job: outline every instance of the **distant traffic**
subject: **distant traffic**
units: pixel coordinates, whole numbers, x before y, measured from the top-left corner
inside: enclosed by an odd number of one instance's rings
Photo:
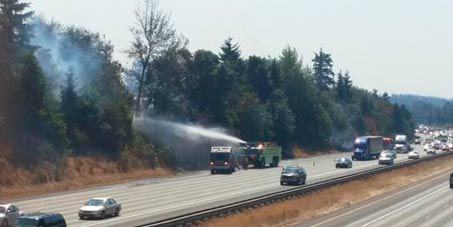
[[[371,136],[360,136],[355,139],[350,157],[346,155],[335,160],[332,164],[336,169],[348,169],[356,167],[353,162],[377,160],[378,165],[394,165],[399,154],[406,154],[409,160],[420,159],[423,151],[426,155],[435,155],[441,152],[453,152],[453,135],[449,129],[437,129],[424,126],[419,126],[411,136],[403,135],[397,135],[393,137]],[[246,170],[250,168],[260,169],[265,168],[277,168],[282,158],[282,148],[275,143],[269,142],[247,142],[229,146],[213,146],[209,152],[210,160],[209,166],[211,174],[226,173],[231,174],[241,169]],[[0,205],[0,227],[12,226],[17,227],[25,226],[62,227],[66,226],[65,218],[60,213],[46,212],[25,213],[13,204]],[[123,206],[113,198],[109,197],[101,198],[92,198],[80,206],[79,211],[75,210],[80,220],[91,219],[100,220],[119,216]],[[296,165],[286,165],[281,167],[279,179],[280,186],[295,185],[307,185],[308,174],[304,166]],[[450,178],[450,187],[453,188],[453,172]]]

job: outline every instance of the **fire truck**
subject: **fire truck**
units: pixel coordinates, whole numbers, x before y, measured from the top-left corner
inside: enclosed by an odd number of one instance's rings
[[[210,158],[210,166],[211,174],[220,173],[220,172],[233,173],[237,168],[247,169],[251,164],[254,168],[277,167],[281,159],[282,151],[281,147],[274,143],[268,142],[250,142],[248,143],[241,143],[230,146],[215,146],[211,147]]]

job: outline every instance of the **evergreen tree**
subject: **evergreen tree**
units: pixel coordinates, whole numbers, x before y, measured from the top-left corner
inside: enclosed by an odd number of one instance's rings
[[[314,64],[313,66],[314,74],[315,81],[318,88],[323,91],[332,88],[335,84],[333,68],[333,62],[331,58],[331,54],[325,53],[321,48],[319,52],[320,53],[315,53],[315,56],[313,60],[312,60]]]
[[[247,72],[248,82],[251,86],[253,91],[257,94],[261,101],[266,102],[270,98],[272,91],[273,86],[271,77],[270,72],[268,68],[268,63],[266,59],[255,56],[250,56],[247,62]]]
[[[68,137],[71,147],[76,149],[80,148],[79,140],[78,125],[82,122],[79,122],[79,118],[81,113],[80,108],[79,98],[76,92],[76,87],[74,79],[74,74],[72,70],[66,74],[67,79],[66,83],[66,87],[62,90],[61,95],[61,108],[64,115],[65,124],[67,128],[66,133]]]
[[[337,78],[336,89],[337,97],[344,101],[350,101],[350,100],[352,96],[351,90],[352,86],[352,82],[350,78],[349,74],[346,70],[346,72],[343,76],[343,74],[341,71],[337,74]]]
[[[217,101],[221,99],[218,93],[218,82],[216,74],[219,64],[219,57],[215,54],[210,51],[202,50],[197,50],[194,55],[194,72],[197,79],[198,77],[198,82],[195,86],[193,93],[193,101],[196,109],[201,113],[205,113],[214,114],[215,110],[218,109],[218,105]]]
[[[31,28],[29,23],[28,23],[33,13],[32,11],[27,11],[29,7],[30,3],[25,3],[18,0],[0,0],[0,28],[7,45],[12,45],[8,49],[13,53],[14,48],[29,48],[29,41],[31,32]]]
[[[227,126],[232,127],[236,126],[239,120],[237,108],[241,101],[242,96],[246,89],[243,85],[245,84],[245,70],[244,63],[240,56],[239,44],[233,44],[232,38],[228,38],[221,47],[220,60],[221,62],[216,74],[218,79],[218,96],[219,100],[217,100],[218,106],[215,111],[216,116],[219,121],[226,124]]]

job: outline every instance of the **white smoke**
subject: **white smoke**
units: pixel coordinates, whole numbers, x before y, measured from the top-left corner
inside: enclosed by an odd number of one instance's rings
[[[208,167],[210,146],[229,146],[231,145],[246,142],[238,138],[227,134],[226,130],[219,128],[207,128],[197,125],[182,124],[159,119],[144,117],[134,118],[133,127],[145,134],[152,142],[169,147],[178,161],[180,166],[187,169],[204,169]]]
[[[53,22],[47,22],[42,18],[35,18],[33,25],[33,36],[31,40],[31,44],[37,47],[37,51],[35,51],[35,55],[47,78],[54,92],[57,93],[61,88],[65,86],[68,73],[72,73],[78,88],[83,88],[91,82],[91,79],[98,70],[100,61],[94,52],[94,51],[88,48],[82,48],[65,33],[65,28],[58,24]]]

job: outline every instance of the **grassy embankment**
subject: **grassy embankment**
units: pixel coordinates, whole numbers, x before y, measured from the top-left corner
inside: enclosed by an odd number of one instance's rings
[[[71,157],[66,159],[65,166],[58,170],[54,169],[37,169],[32,171],[14,167],[14,166],[4,159],[0,159],[1,172],[0,177],[0,202],[5,200],[29,196],[46,194],[56,192],[61,192],[69,190],[74,190],[89,187],[112,184],[147,178],[153,178],[173,175],[172,171],[162,168],[149,169],[140,167],[133,169],[124,170],[119,162],[109,161],[102,158],[73,158]]]
[[[290,226],[302,223],[307,220],[316,217],[359,203],[371,198],[420,181],[427,179],[444,172],[452,170],[453,155],[445,158],[422,163],[412,167],[408,167],[377,175],[364,180],[360,180],[326,189],[300,198],[281,202],[229,216],[202,223],[200,225],[204,227],[237,226]]]

